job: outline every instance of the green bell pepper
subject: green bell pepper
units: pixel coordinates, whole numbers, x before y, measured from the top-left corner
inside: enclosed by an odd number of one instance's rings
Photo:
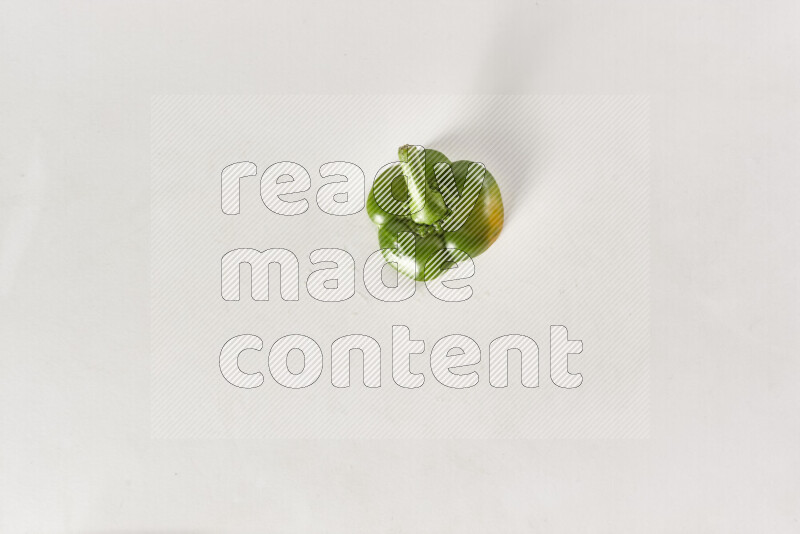
[[[384,258],[401,273],[418,281],[434,279],[449,267],[450,263],[465,258],[458,250],[473,258],[485,251],[497,239],[503,226],[504,214],[500,190],[493,176],[481,164],[463,160],[452,162],[441,152],[419,146],[405,145],[399,149],[399,161],[383,168],[376,179],[367,201],[367,212],[373,222],[379,226],[379,242]]]

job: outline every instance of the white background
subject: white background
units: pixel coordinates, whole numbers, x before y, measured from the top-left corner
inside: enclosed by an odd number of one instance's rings
[[[0,530],[4,532],[124,531],[185,532],[531,532],[794,532],[799,528],[797,377],[798,267],[797,166],[800,73],[796,2],[492,2],[339,2],[322,5],[250,2],[3,2],[0,14],[0,293]],[[155,441],[150,439],[148,330],[149,112],[151,95],[166,93],[249,94],[279,93],[650,94],[652,107],[651,438],[647,440],[411,441]]]

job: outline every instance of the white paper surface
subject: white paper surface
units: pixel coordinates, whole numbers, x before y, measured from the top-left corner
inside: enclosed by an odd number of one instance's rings
[[[0,13],[0,390],[0,532],[796,532],[798,523],[798,335],[797,160],[800,78],[796,2],[541,2],[306,3],[87,1],[4,2]],[[150,270],[151,218],[151,107],[154,95],[644,95],[650,107],[650,234],[649,437],[641,439],[424,439],[370,439],[158,438],[152,379]],[[498,291],[487,278],[519,238],[545,237],[520,231],[525,205],[542,200],[548,189],[533,189],[511,204],[508,227],[494,249],[476,260],[475,291]],[[566,324],[586,345],[575,361],[591,385],[595,334],[567,317]],[[546,346],[546,328],[561,312],[553,301],[531,325],[532,337]],[[367,220],[361,220],[351,248],[359,260],[376,237]],[[428,328],[409,319],[412,332],[429,343],[457,329],[451,323]],[[321,161],[348,156],[325,134],[332,153],[296,156],[313,173]],[[262,169],[275,157],[253,139],[240,149]],[[230,318],[231,331],[253,331],[270,344],[275,336],[266,326]],[[381,158],[400,143],[435,140],[430,138],[369,139]],[[503,327],[474,334],[482,348]],[[175,436],[197,426],[192,420],[175,422]],[[455,157],[485,157],[457,149],[458,138],[451,138]],[[311,140],[336,124],[307,128]],[[200,165],[219,173],[214,154]],[[331,338],[315,333],[327,355]],[[383,325],[362,330],[386,337]],[[560,273],[541,256],[539,267]],[[342,144],[353,125],[342,124]],[[508,331],[531,332],[514,323]]]

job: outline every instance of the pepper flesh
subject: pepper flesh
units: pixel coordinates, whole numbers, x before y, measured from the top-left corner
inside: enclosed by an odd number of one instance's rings
[[[445,203],[435,169],[437,164],[449,164],[458,194],[463,196],[470,170],[476,164],[466,160],[452,162],[440,151],[405,145],[399,149],[400,161],[387,167],[379,174],[367,200],[367,212],[373,222],[379,226],[379,242],[385,259],[404,275],[419,281],[434,279],[461,257],[455,249],[474,257],[486,251],[499,236],[504,222],[504,211],[499,187],[490,172],[484,169],[481,187],[464,223],[454,231],[443,230],[443,222],[453,210]],[[380,204],[376,198],[376,190],[380,187],[388,187],[394,200],[400,203],[405,202],[406,211],[386,210],[386,191],[379,191]],[[442,261],[428,262],[441,250],[445,250]],[[413,240],[400,237],[405,233],[413,234]],[[424,150],[423,166],[420,161],[419,149]]]

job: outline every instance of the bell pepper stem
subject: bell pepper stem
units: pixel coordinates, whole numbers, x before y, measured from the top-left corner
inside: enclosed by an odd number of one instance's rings
[[[416,223],[426,225],[432,225],[440,221],[447,215],[448,211],[441,194],[429,185],[426,178],[425,150],[423,146],[405,145],[398,150],[402,169],[408,185],[409,202],[411,218]]]

